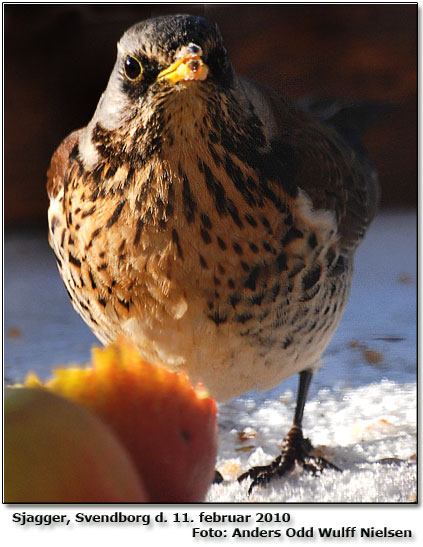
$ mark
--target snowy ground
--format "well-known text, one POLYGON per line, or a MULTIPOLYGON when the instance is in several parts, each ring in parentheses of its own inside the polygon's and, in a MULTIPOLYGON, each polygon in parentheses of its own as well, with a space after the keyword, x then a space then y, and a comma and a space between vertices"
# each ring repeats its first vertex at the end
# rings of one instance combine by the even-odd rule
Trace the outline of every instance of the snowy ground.
MULTIPOLYGON (((240 485, 233 479, 251 466, 268 462, 277 454, 281 439, 289 429, 293 416, 297 379, 292 378, 265 394, 251 393, 220 406, 220 447, 218 467, 227 481, 210 489, 208 502, 412 502, 416 500, 416 375, 417 363, 416 340, 416 217, 414 213, 385 213, 378 216, 356 256, 356 273, 349 304, 341 324, 325 354, 323 366, 313 381, 304 418, 305 433, 320 452, 343 469, 342 473, 327 470, 318 479, 299 472, 247 495, 248 482, 240 485)), ((31 369, 43 378, 49 377, 52 366, 72 362, 87 362, 96 339, 71 307, 44 234, 9 234, 5 240, 5 366, 4 370, 6 384, 21 380, 31 369)))

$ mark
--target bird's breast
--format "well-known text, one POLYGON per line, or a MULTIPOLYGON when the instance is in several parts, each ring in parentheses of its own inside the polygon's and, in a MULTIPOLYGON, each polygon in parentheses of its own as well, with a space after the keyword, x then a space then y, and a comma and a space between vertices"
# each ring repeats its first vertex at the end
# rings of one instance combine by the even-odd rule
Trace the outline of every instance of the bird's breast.
POLYGON ((56 225, 51 236, 60 255, 62 274, 74 305, 102 341, 112 341, 121 332, 131 339, 146 358, 186 368, 193 379, 201 379, 216 397, 226 398, 255 387, 268 388, 306 366, 313 366, 334 330, 344 304, 349 283, 344 271, 337 279, 330 278, 330 269, 337 260, 337 238, 334 220, 329 214, 313 212, 307 197, 299 193, 295 198, 274 181, 265 179, 251 166, 214 139, 203 139, 195 148, 169 144, 167 152, 142 165, 122 163, 115 169, 105 161, 94 173, 86 174, 77 162, 69 167, 68 182, 57 202, 63 210, 60 227, 56 225))

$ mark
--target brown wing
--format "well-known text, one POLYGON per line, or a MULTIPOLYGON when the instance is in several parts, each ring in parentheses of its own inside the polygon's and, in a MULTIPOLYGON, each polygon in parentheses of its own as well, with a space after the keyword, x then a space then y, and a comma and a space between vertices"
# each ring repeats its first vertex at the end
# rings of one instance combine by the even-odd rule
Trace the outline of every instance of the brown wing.
POLYGON ((314 207, 320 209, 327 209, 335 212, 339 231, 341 248, 346 250, 355 248, 361 240, 375 213, 377 202, 377 181, 375 172, 367 161, 344 143, 333 130, 328 129, 311 119, 302 126, 296 135, 294 148, 300 160, 296 177, 297 184, 311 197, 314 207))
POLYGON ((273 122, 276 127, 275 140, 272 145, 277 155, 278 148, 292 150, 293 159, 289 161, 291 173, 293 163, 295 167, 294 179, 298 187, 305 191, 311 199, 315 209, 325 209, 335 212, 340 238, 341 250, 347 252, 355 248, 360 242, 375 213, 378 200, 378 186, 376 172, 362 150, 355 150, 332 128, 327 126, 310 115, 300 110, 286 99, 271 91, 255 86, 265 99, 274 118, 273 122))
POLYGON ((47 192, 50 199, 55 198, 63 185, 63 182, 68 168, 69 158, 70 155, 78 145, 79 141, 79 136, 82 130, 76 130, 66 137, 54 153, 51 159, 50 165, 47 171, 47 192))

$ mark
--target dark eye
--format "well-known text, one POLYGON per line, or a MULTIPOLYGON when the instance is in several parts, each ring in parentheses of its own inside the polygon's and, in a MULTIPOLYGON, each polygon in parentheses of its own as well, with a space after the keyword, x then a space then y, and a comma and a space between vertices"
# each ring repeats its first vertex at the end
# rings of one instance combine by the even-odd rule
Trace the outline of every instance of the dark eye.
POLYGON ((135 58, 127 54, 124 65, 125 74, 129 80, 134 81, 138 79, 142 74, 142 66, 140 62, 135 58))

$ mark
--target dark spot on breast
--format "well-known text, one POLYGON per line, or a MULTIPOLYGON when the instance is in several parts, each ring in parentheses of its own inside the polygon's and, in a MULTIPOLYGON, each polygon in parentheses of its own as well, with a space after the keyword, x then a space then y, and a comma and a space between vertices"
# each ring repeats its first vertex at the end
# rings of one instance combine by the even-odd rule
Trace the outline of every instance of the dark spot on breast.
POLYGON ((243 254, 243 250, 241 246, 238 243, 234 242, 233 244, 233 248, 236 253, 236 254, 241 255, 243 254))
POLYGON ((267 218, 263 216, 260 216, 260 220, 263 226, 267 229, 269 234, 272 234, 273 232, 271 228, 270 224, 267 218))
POLYGON ((118 168, 118 166, 117 164, 113 164, 109 166, 104 175, 104 179, 108 179, 114 176, 118 168))
POLYGON ((235 284, 232 278, 229 278, 228 280, 228 284, 229 288, 233 289, 235 288, 235 284))
POLYGON ((219 246, 222 250, 226 250, 227 248, 227 246, 225 242, 218 236, 217 239, 217 243, 218 241, 219 246))
POLYGON ((219 215, 223 215, 227 213, 227 205, 226 194, 223 186, 220 181, 215 178, 209 166, 200 160, 199 162, 200 171, 204 172, 204 175, 207 188, 214 200, 216 209, 219 215))
POLYGON ((252 252, 256 254, 259 252, 259 247, 258 249, 257 245, 252 242, 249 242, 249 246, 252 252))
POLYGON ((256 203, 253 195, 248 188, 241 169, 232 160, 228 154, 225 154, 225 160, 224 164, 226 172, 236 188, 244 199, 247 204, 253 207, 256 203))
POLYGON ((295 277, 305 266, 305 263, 301 260, 297 260, 294 265, 290 270, 288 274, 288 278, 291 279, 295 277))
POLYGON ((279 282, 276 282, 270 289, 271 301, 274 302, 275 302, 276 299, 280 292, 280 289, 281 287, 279 282))
POLYGON ((71 263, 77 267, 78 268, 82 267, 81 266, 81 264, 80 260, 79 260, 70 253, 68 254, 69 262, 71 263))
POLYGON ((107 264, 105 263, 103 263, 97 267, 97 271, 99 271, 99 272, 104 270, 107 269, 107 264))
POLYGON ((231 295, 230 296, 228 300, 231 305, 234 309, 235 309, 237 305, 240 301, 241 300, 241 296, 239 294, 235 293, 231 295))
POLYGON ((217 326, 226 322, 227 321, 227 317, 228 316, 219 314, 219 312, 215 311, 213 314, 209 314, 208 316, 217 326))
POLYGON ((216 276, 214 276, 214 282, 215 286, 220 286, 221 284, 221 283, 220 279, 216 276))
POLYGON ((260 323, 261 322, 267 317, 268 317, 269 313, 270 313, 269 309, 265 309, 258 315, 258 319, 260 323))
POLYGON ((317 264, 303 276, 302 281, 302 286, 304 291, 308 291, 310 289, 319 281, 322 270, 320 264, 317 264))
POLYGON ((218 270, 221 275, 224 275, 226 272, 225 268, 220 264, 218 264, 218 270))
POLYGON ((200 232, 201 236, 205 244, 210 244, 211 242, 211 237, 208 231, 202 228, 201 227, 200 232))
MULTIPOLYGON (((214 131, 209 131, 209 137, 211 142, 215 144, 219 143, 219 139, 217 135, 214 131)), ((208 127, 209 123, 206 117, 204 117, 203 122, 206 127, 208 127)))
POLYGON ((256 265, 251 271, 247 279, 244 284, 244 287, 250 289, 251 291, 255 291, 256 289, 256 285, 258 277, 260 273, 260 266, 256 265))
POLYGON ((92 232, 89 244, 86 246, 86 250, 88 250, 93 244, 94 239, 98 236, 101 231, 101 228, 98 228, 92 232))
POLYGON ((202 213, 200 219, 201 217, 201 221, 204 227, 205 228, 210 230, 212 228, 212 224, 209 217, 204 213, 202 213))
POLYGON ((253 216, 249 214, 246 214, 245 217, 245 219, 251 226, 256 227, 257 227, 257 223, 253 216))
POLYGON ((239 314, 237 314, 235 315, 234 320, 238 323, 244 324, 253 318, 253 316, 251 313, 247 312, 239 314))
POLYGON ((183 200, 184 214, 186 218, 188 223, 192 223, 194 219, 195 213, 197 206, 190 189, 190 186, 186 175, 183 173, 183 192, 182 190, 183 200))
POLYGON ((209 144, 209 149, 214 161, 215 165, 218 166, 222 164, 222 161, 220 157, 214 147, 210 142, 209 144))
POLYGON ((96 210, 96 205, 93 205, 90 209, 85 211, 81 214, 81 218, 84 218, 93 214, 96 210))
POLYGON ((285 253, 283 252, 281 252, 276 258, 276 263, 278 271, 280 274, 282 271, 286 271, 288 269, 287 262, 287 257, 285 253))
POLYGON ((284 246, 288 245, 290 243, 296 239, 304 238, 303 237, 303 232, 299 230, 294 226, 291 226, 285 235, 281 240, 281 244, 284 246))
POLYGON ((122 299, 117 298, 119 299, 118 300, 119 304, 123 306, 127 311, 129 311, 130 305, 130 303, 122 299))
POLYGON ((88 272, 91 283, 92 288, 95 289, 96 287, 96 283, 93 276, 92 272, 89 268, 88 271, 88 272))
POLYGON ((124 188, 128 188, 131 184, 133 180, 135 171, 135 167, 133 166, 131 166, 128 170, 127 176, 126 176, 124 184, 124 188))
POLYGON ((106 299, 100 297, 97 299, 100 304, 104 307, 106 307, 107 301, 106 299))
POLYGON ((139 243, 142 231, 144 226, 144 222, 143 218, 139 218, 141 219, 138 219, 136 227, 136 233, 134 239, 134 244, 136 247, 139 243))
POLYGON ((310 248, 310 249, 314 249, 317 245, 317 241, 316 236, 314 232, 311 232, 309 235, 308 240, 308 244, 310 248))
POLYGON ((179 237, 178 233, 176 229, 173 229, 172 232, 172 239, 174 244, 176 245, 178 256, 182 261, 183 259, 183 252, 180 244, 179 237))
POLYGON ((262 302, 265 295, 265 292, 263 291, 261 292, 256 294, 249 298, 249 303, 252 305, 256 305, 260 306, 262 302))
POLYGON ((300 302, 306 302, 312 300, 317 294, 320 290, 320 284, 316 283, 316 284, 307 291, 309 292, 304 292, 300 298, 299 299, 300 302))
POLYGON ((291 337, 287 337, 282 344, 282 348, 285 349, 287 349, 289 347, 293 340, 291 337))
POLYGON ((248 272, 250 269, 249 265, 246 262, 242 261, 241 262, 241 266, 245 272, 248 272))
POLYGON ((204 258, 201 254, 199 254, 199 258, 201 266, 204 269, 208 269, 208 265, 205 259, 204 258))
POLYGON ((106 227, 107 228, 109 228, 117 221, 126 202, 126 197, 119 202, 112 215, 107 222, 106 227))
POLYGON ((293 221, 293 219, 292 214, 289 214, 289 215, 285 217, 284 222, 285 224, 289 226, 292 225, 293 221))
POLYGON ((238 210, 232 200, 228 199, 227 202, 227 209, 228 211, 235 223, 239 228, 243 228, 243 224, 239 216, 238 211, 238 210))
MULTIPOLYGON (((265 336, 261 335, 256 335, 254 337, 260 347, 270 348, 274 346, 275 342, 276 342, 274 338, 268 335, 265 336)), ((265 360, 264 364, 265 366, 269 366, 270 365, 270 361, 269 360, 265 360)), ((262 356, 265 357, 266 353, 262 356)))
POLYGON ((91 203, 92 202, 96 201, 97 198, 99 193, 99 189, 97 186, 92 193, 89 199, 90 199, 91 203))
POLYGON ((101 182, 102 177, 104 168, 104 162, 101 162, 95 167, 91 174, 93 182, 97 185, 101 182))

